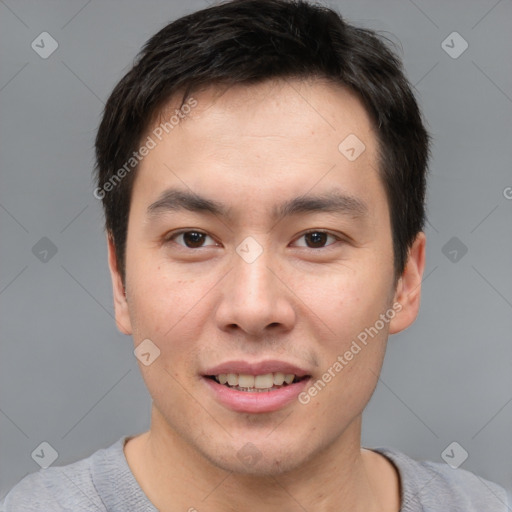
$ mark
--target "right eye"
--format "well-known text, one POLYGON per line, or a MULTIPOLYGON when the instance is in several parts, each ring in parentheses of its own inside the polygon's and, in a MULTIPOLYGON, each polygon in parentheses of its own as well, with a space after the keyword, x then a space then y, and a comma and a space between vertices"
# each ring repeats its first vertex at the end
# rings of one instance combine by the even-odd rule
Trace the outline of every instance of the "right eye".
MULTIPOLYGON (((203 232, 196 230, 181 230, 176 232, 172 233, 166 237, 166 242, 172 241, 184 247, 189 249, 193 249, 205 247, 203 243, 207 237, 213 240, 210 236, 203 232)), ((214 245, 218 245, 214 240, 214 245)))

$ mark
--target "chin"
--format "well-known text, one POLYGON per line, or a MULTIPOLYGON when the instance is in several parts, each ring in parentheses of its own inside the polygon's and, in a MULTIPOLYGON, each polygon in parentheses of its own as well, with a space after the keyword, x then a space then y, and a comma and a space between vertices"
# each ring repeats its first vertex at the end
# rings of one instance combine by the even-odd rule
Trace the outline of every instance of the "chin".
POLYGON ((278 476, 299 468, 309 460, 313 455, 305 450, 303 444, 300 448, 289 445, 289 439, 286 447, 280 446, 267 442, 266 447, 263 441, 258 442, 258 447, 249 440, 244 442, 236 443, 236 448, 231 445, 219 447, 212 453, 210 445, 206 451, 201 450, 203 456, 214 466, 226 471, 241 475, 260 477, 278 476))
POLYGON ((257 461, 250 464, 242 462, 237 458, 223 459, 209 459, 216 467, 235 474, 256 477, 269 477, 282 475, 300 467, 302 461, 295 460, 292 456, 274 457, 270 459, 263 456, 257 461))

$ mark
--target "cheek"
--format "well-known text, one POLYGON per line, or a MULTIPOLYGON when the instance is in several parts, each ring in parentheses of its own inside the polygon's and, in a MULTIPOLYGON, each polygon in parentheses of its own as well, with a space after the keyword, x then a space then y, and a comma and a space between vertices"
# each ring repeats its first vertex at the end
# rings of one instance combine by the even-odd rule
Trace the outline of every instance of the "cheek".
POLYGON ((134 340, 136 344, 147 338, 151 339, 159 348, 163 356, 169 356, 169 360, 176 360, 183 351, 187 351, 187 357, 191 357, 191 351, 190 340, 196 338, 201 325, 204 321, 202 317, 207 300, 202 299, 206 291, 216 284, 214 279, 206 279, 185 278, 178 272, 165 272, 163 265, 146 265, 138 264, 132 266, 130 289, 131 294, 130 309, 130 314, 134 328, 134 340))
POLYGON ((329 327, 334 333, 321 341, 322 363, 322 373, 306 391, 303 403, 308 402, 308 406, 319 412, 318 416, 326 429, 334 435, 338 430, 340 425, 347 424, 363 411, 375 390, 384 358, 389 324, 380 320, 380 316, 390 309, 384 299, 386 291, 373 287, 363 288, 346 285, 335 290, 336 300, 326 301, 324 311, 329 320, 329 327))
POLYGON ((142 265, 140 260, 137 265, 132 265, 130 289, 133 298, 130 302, 130 315, 132 320, 134 345, 138 346, 143 340, 149 339, 158 347, 159 355, 149 366, 138 363, 142 376, 153 398, 161 411, 170 410, 177 408, 191 408, 187 401, 191 398, 184 390, 184 382, 191 378, 190 371, 191 363, 199 358, 198 348, 192 341, 200 338, 199 331, 203 322, 201 316, 204 303, 200 301, 205 289, 200 280, 185 279, 176 274, 172 275, 163 271, 164 265, 142 265))
POLYGON ((383 321, 381 315, 386 315, 391 306, 389 302, 391 286, 388 279, 379 279, 377 271, 373 276, 369 274, 358 278, 349 278, 340 280, 331 284, 331 293, 324 298, 321 310, 326 322, 329 326, 330 335, 324 343, 326 358, 324 362, 325 368, 331 368, 341 355, 343 370, 337 364, 338 373, 351 381, 351 377, 366 382, 374 380, 370 370, 378 373, 384 356, 389 327, 390 315, 386 316, 383 321))
POLYGON ((383 278, 381 273, 376 270, 374 274, 354 268, 339 273, 333 272, 321 278, 317 276, 302 280, 301 296, 305 297, 304 303, 312 305, 312 309, 327 326, 333 338, 348 341, 348 337, 356 335, 363 329, 372 325, 387 308, 391 288, 387 278, 383 278))

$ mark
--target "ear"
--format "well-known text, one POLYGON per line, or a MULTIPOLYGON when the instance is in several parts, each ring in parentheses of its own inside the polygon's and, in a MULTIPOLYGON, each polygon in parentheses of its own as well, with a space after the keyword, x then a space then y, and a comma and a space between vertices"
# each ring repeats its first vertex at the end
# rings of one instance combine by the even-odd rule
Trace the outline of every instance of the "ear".
POLYGON ((407 262, 404 270, 397 284, 394 297, 394 303, 399 303, 402 309, 397 309, 397 315, 390 322, 389 334, 395 334, 407 328, 413 323, 417 316, 420 306, 421 288, 422 280, 425 264, 425 254, 426 238, 424 233, 420 231, 409 251, 407 262))
POLYGON ((112 281, 115 312, 115 318, 118 330, 124 334, 131 335, 132 331, 131 322, 124 287, 118 268, 116 255, 116 251, 113 239, 110 233, 107 233, 108 255, 108 262, 112 281))

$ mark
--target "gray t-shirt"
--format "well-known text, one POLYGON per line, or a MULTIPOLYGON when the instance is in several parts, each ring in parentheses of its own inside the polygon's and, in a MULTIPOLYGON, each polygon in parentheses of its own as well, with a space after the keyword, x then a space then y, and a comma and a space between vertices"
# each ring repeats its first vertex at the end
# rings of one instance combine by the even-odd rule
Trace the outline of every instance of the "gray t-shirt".
MULTIPOLYGON (((26 476, 6 496, 0 506, 0 511, 9 512, 157 512, 136 481, 127 463, 123 449, 124 444, 130 436, 124 436, 108 448, 98 450, 89 457, 65 466, 48 468, 26 476)), ((401 480, 401 512, 508 512, 507 495, 502 487, 460 468, 454 469, 444 463, 424 461, 416 461, 399 451, 387 448, 371 448, 388 458, 398 469, 401 480)), ((189 506, 200 511, 202 507, 200 502, 189 506)))

